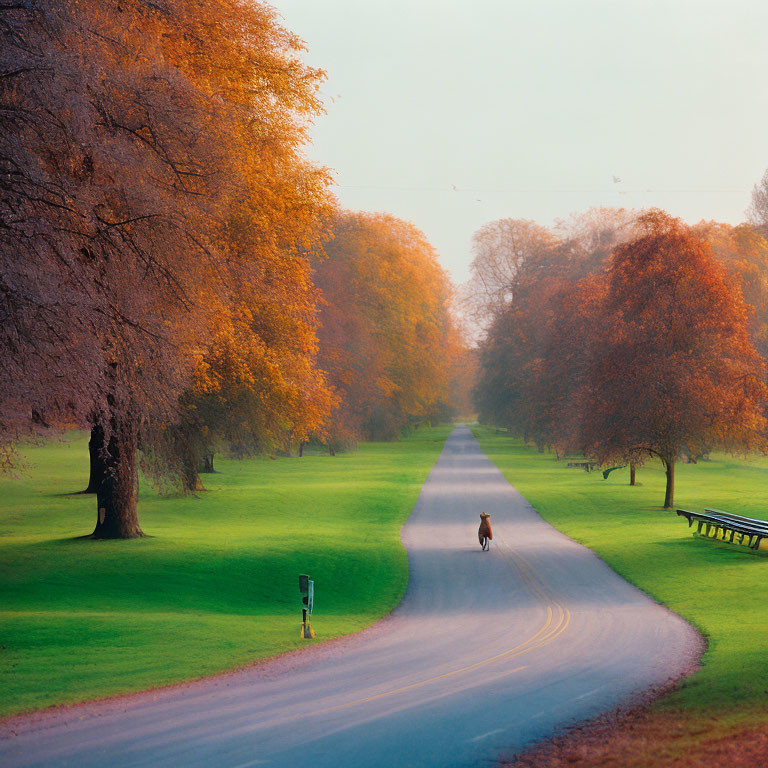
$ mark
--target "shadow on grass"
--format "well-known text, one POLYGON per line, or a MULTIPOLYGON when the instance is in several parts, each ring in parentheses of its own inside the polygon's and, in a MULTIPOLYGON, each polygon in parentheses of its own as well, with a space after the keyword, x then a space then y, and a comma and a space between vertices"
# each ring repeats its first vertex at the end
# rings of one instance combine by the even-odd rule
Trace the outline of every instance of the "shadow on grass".
POLYGON ((42 540, 36 542, 20 544, 21 548, 27 549, 44 548, 48 546, 60 546, 80 544, 85 542, 89 543, 108 542, 126 542, 139 541, 149 539, 156 539, 156 536, 145 534, 142 536, 129 539, 115 539, 93 538, 92 534, 88 533, 72 537, 55 538, 42 540))
MULTIPOLYGON (((689 562, 689 568, 694 569, 704 565, 713 566, 732 564, 736 562, 745 567, 750 564, 759 565, 768 555, 768 551, 757 551, 744 546, 693 534, 689 537, 680 540, 655 542, 655 545, 663 549, 678 549, 684 546, 697 559, 689 562)), ((680 561, 672 561, 680 572, 684 567, 680 561)), ((670 552, 670 558, 675 556, 670 552)))

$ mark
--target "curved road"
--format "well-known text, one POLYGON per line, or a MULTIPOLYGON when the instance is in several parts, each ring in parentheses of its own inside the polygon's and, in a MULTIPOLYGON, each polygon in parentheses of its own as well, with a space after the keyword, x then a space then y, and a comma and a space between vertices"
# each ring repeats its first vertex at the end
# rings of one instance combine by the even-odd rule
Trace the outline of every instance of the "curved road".
POLYGON ((685 622, 621 579, 596 556, 547 525, 487 459, 467 427, 457 427, 448 440, 401 535, 409 554, 411 574, 406 598, 391 616, 367 632, 239 672, 184 686, 73 708, 62 713, 21 719, 12 724, 16 734, 0 742, 0 763, 4 766, 150 767, 169 766, 232 768, 309 765, 313 768, 392 766, 486 766, 571 722, 601 713, 689 668, 699 648, 699 637, 685 622), (482 553, 476 539, 479 511, 490 511, 496 538, 490 552, 482 553))

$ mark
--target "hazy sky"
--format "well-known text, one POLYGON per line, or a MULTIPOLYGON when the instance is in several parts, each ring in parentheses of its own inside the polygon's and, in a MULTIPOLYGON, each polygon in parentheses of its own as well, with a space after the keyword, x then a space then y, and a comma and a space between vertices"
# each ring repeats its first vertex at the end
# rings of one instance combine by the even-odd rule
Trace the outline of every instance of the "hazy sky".
POLYGON ((328 71, 323 91, 328 112, 315 126, 311 159, 335 169, 339 200, 347 208, 389 212, 412 221, 425 232, 458 283, 468 276, 471 234, 485 222, 502 217, 531 218, 545 224, 592 205, 659 206, 692 222, 704 218, 736 223, 743 220, 751 190, 768 166, 768 4, 765 0, 466 0, 273 0, 287 26, 308 42, 307 61, 328 71))

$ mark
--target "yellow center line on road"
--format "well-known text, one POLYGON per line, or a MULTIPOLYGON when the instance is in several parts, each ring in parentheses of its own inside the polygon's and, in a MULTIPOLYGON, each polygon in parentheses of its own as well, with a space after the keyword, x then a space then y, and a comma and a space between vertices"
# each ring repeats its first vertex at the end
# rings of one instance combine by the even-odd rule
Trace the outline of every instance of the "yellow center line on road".
MULTIPOLYGON (((546 639, 546 633, 553 620, 553 612, 550 606, 547 606, 547 618, 543 626, 532 636, 513 648, 467 666, 457 669, 404 686, 325 709, 315 711, 307 714, 322 714, 354 706, 376 700, 420 687, 441 680, 476 669, 522 651, 525 646, 539 639, 543 634, 546 639)), ((558 620, 558 625, 562 622, 562 616, 558 620)))
MULTIPOLYGON (((554 599, 554 591, 545 584, 535 569, 518 553, 512 554, 511 549, 506 543, 503 547, 510 552, 506 555, 502 554, 518 573, 521 579, 540 600, 546 604, 547 616, 545 622, 534 634, 514 647, 490 657, 460 668, 416 682, 366 697, 330 707, 299 714, 290 719, 306 718, 321 715, 354 707, 416 689, 462 674, 467 673, 500 660, 513 658, 543 647, 552 642, 565 632, 571 622, 571 613, 562 603, 554 599)), ((505 675, 511 674, 528 669, 528 664, 508 671, 505 675)))
MULTIPOLYGON (((324 714, 374 701, 424 686, 449 677, 459 674, 488 663, 494 659, 488 659, 458 670, 454 670, 450 672, 405 686, 382 693, 329 708, 308 713, 310 715, 317 715, 324 714)), ((512 674, 528 668, 528 665, 509 670, 506 674, 512 674)))
MULTIPOLYGON (((564 633, 570 623, 571 617, 570 611, 565 606, 551 598, 538 575, 529 563, 519 556, 515 559, 508 557, 509 561, 515 566, 524 582, 530 586, 532 592, 546 603, 547 617, 541 628, 533 635, 513 648, 467 666, 384 692, 328 708, 311 712, 304 716, 320 715, 352 707, 391 696, 428 685, 454 676, 472 671, 505 658, 512 658, 545 646, 564 633), (558 616, 555 626, 552 627, 553 617, 557 611, 558 616)), ((524 670, 529 667, 525 666, 510 670, 508 674, 524 670)))
MULTIPOLYGON (((513 648, 467 666, 420 681, 367 697, 331 707, 306 713, 305 717, 324 714, 364 704, 428 685, 454 676, 472 671, 505 658, 512 658, 545 646, 563 633, 570 622, 570 612, 561 606, 557 605, 559 615, 555 626, 550 629, 553 617, 553 611, 551 605, 547 605, 548 616, 544 625, 532 636, 513 648)), ((505 674, 511 674, 528 668, 527 665, 510 670, 505 674)))

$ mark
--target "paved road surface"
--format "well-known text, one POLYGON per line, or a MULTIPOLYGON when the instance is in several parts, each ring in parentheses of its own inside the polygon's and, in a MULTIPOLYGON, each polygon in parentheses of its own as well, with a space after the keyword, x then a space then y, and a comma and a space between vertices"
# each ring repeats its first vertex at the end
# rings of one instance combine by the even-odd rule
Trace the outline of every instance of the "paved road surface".
POLYGON ((409 553, 411 576, 407 596, 391 617, 362 634, 256 668, 191 685, 74 709, 64 714, 20 723, 15 737, 0 742, 0 766, 147 767, 170 766, 232 768, 259 766, 310 766, 314 768, 370 768, 374 766, 484 766, 571 721, 595 715, 686 669, 698 648, 698 638, 688 625, 621 579, 589 551, 549 527, 488 460, 467 428, 455 429, 427 481, 402 537, 409 553), (482 553, 475 536, 481 510, 490 512, 496 538, 490 552, 482 553))

